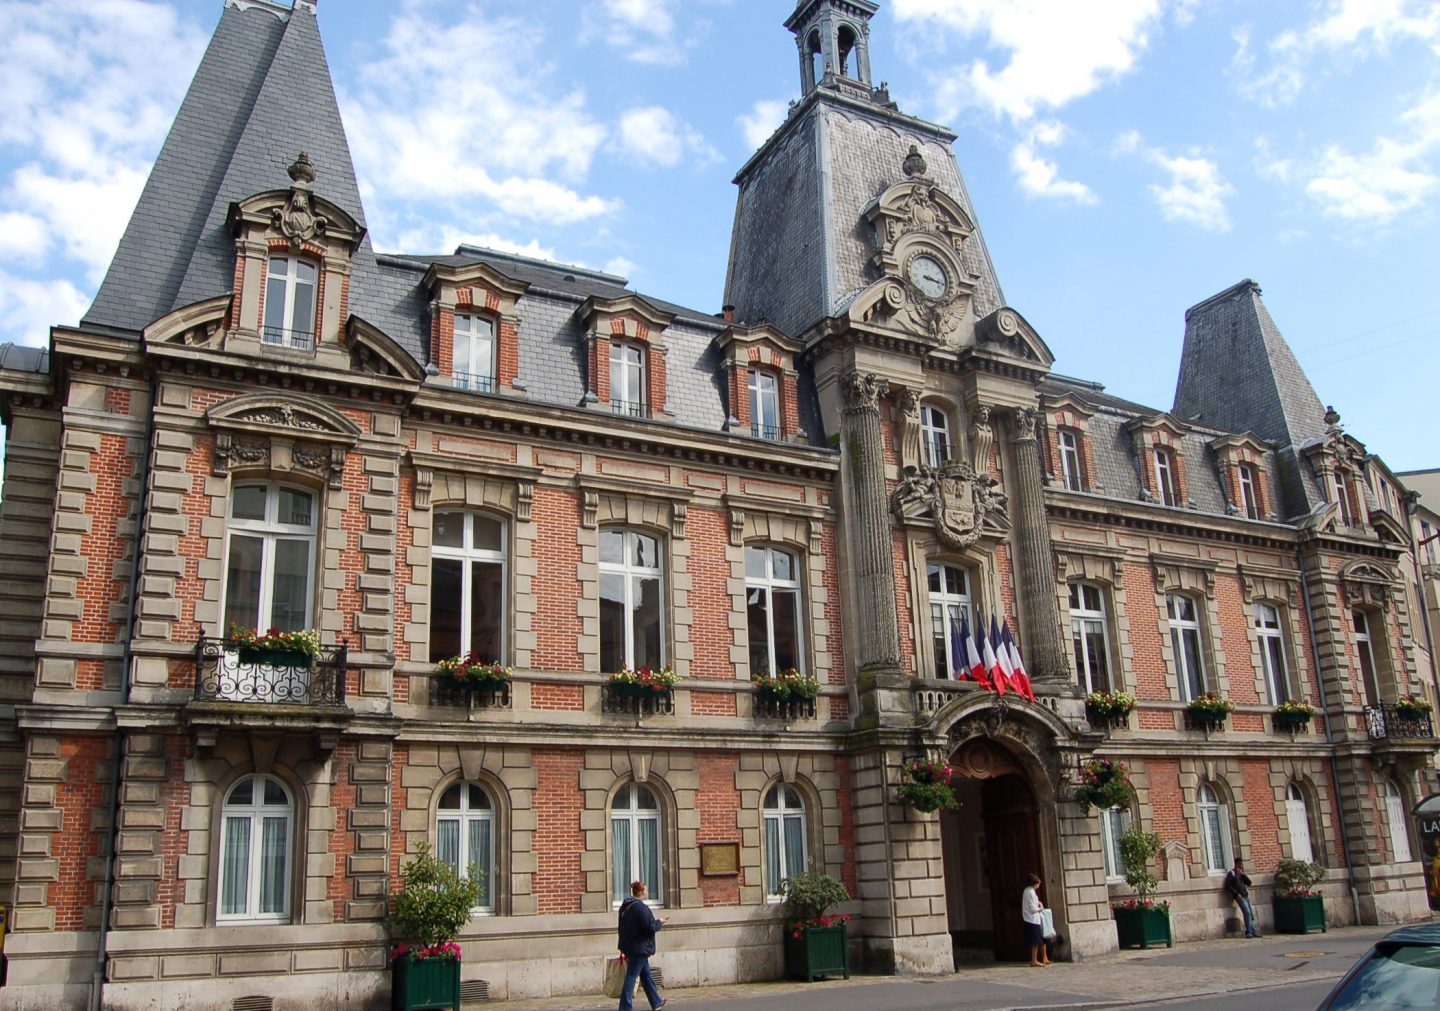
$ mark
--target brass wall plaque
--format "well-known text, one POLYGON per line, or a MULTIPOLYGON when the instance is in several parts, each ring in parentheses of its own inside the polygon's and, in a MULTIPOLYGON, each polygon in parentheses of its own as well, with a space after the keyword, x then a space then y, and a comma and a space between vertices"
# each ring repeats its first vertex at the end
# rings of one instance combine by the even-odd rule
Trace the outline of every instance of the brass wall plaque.
POLYGON ((734 842, 727 843, 704 843, 700 845, 701 857, 701 874, 705 876, 739 875, 739 844, 734 842))

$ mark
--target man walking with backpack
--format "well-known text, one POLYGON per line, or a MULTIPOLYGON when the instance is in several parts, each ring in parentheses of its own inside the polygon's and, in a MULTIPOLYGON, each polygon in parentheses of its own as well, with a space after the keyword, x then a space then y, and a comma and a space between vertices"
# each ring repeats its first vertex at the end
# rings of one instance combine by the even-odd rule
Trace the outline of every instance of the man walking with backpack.
POLYGON ((618 917, 618 949, 626 958, 626 975, 621 988, 619 1011, 633 1011, 633 992, 638 978, 653 1011, 658 1011, 669 1004, 669 1000, 661 998, 654 984, 648 960, 656 952, 655 935, 667 921, 655 917, 644 900, 648 894, 647 884, 638 880, 631 883, 632 896, 621 904, 618 917))
POLYGON ((1257 938, 1261 937, 1256 929, 1253 910, 1249 894, 1251 880, 1245 873, 1242 859, 1237 857, 1231 870, 1227 873, 1224 883, 1225 888, 1241 911, 1244 925, 1244 937, 1249 938, 1257 938))

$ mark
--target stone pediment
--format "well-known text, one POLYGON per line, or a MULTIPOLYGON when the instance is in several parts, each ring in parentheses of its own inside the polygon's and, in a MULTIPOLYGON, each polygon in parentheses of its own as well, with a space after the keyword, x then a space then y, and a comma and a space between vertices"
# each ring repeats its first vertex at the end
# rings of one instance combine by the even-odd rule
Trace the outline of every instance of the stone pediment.
POLYGON ((351 366, 354 370, 377 375, 395 377, 416 382, 423 382, 425 378, 424 368, 414 357, 383 331, 356 315, 352 315, 347 323, 344 342, 351 352, 351 366))
POLYGON ((309 474, 337 490, 341 485, 346 456, 362 434, 356 424, 320 402, 268 393, 233 398, 217 405, 206 414, 206 421, 215 432, 214 473, 223 475, 238 471, 298 472, 309 474))
POLYGON ((977 322, 974 328, 975 346, 980 349, 1000 351, 1011 356, 1049 368, 1055 361, 1054 355, 1035 329, 1014 308, 1002 307, 977 322))

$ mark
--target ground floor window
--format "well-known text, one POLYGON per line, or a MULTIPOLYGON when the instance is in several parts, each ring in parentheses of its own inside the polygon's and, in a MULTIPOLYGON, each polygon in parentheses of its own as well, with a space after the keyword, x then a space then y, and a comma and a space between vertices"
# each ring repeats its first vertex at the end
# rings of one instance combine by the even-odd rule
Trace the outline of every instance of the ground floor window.
POLYGON ((251 775, 238 780, 227 792, 222 810, 219 902, 216 921, 260 921, 283 922, 288 919, 294 813, 290 793, 278 779, 264 775, 251 775))

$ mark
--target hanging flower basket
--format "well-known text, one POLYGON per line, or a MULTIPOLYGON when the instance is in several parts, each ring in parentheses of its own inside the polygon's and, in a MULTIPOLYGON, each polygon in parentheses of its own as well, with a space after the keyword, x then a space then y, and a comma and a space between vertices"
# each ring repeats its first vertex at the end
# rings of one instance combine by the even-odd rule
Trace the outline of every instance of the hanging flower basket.
POLYGON ((1130 781, 1127 767, 1123 763, 1105 759, 1091 759, 1081 768, 1074 798, 1080 804, 1083 813, 1088 814, 1092 808, 1107 810, 1118 807, 1127 808, 1134 801, 1135 791, 1130 781))
POLYGON ((484 662, 473 652, 465 656, 458 656, 439 661, 437 671, 445 687, 470 691, 490 691, 502 687, 510 681, 512 672, 510 668, 496 662, 484 662))
POLYGON ((755 675, 754 682, 757 692, 764 697, 778 701, 788 701, 814 698, 819 694, 820 683, 817 678, 803 674, 795 668, 788 668, 774 675, 762 672, 755 675))
POLYGON ((958 804, 952 788, 953 770, 948 764, 931 762, 923 759, 913 759, 906 762, 902 768, 902 781, 897 790, 897 798, 901 803, 918 811, 929 813, 944 808, 954 808, 958 804))

